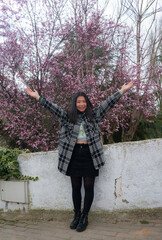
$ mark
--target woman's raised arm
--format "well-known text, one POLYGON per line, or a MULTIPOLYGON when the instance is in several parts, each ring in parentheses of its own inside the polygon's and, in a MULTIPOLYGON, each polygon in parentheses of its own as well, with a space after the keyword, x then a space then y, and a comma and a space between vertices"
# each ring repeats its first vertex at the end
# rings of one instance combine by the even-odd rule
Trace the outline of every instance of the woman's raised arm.
POLYGON ((48 110, 53 114, 60 120, 67 117, 67 112, 60 107, 56 104, 53 103, 47 99, 39 95, 37 91, 36 92, 35 88, 33 92, 30 88, 26 88, 26 90, 27 94, 34 98, 38 100, 43 107, 48 110))
POLYGON ((93 109, 93 110, 94 115, 97 123, 101 122, 107 112, 113 107, 115 103, 117 103, 120 98, 124 92, 125 93, 127 91, 133 86, 134 82, 132 81, 131 81, 127 84, 125 83, 121 88, 120 90, 116 92, 112 95, 109 97, 104 101, 97 107, 93 109))

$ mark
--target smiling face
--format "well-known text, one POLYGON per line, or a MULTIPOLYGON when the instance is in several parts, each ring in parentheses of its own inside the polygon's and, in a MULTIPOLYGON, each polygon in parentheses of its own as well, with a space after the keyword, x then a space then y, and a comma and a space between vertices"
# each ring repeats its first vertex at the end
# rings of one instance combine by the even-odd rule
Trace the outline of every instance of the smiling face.
POLYGON ((87 103, 86 102, 85 97, 81 96, 79 96, 76 101, 76 107, 78 111, 83 112, 85 111, 87 107, 87 103))

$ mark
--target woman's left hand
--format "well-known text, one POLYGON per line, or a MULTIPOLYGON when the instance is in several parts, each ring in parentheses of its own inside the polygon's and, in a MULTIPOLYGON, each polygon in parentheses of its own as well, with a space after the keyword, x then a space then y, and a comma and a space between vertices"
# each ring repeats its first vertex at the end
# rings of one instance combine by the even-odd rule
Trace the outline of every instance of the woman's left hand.
POLYGON ((127 91, 133 86, 134 82, 132 81, 131 81, 127 84, 125 83, 120 90, 124 93, 127 91))

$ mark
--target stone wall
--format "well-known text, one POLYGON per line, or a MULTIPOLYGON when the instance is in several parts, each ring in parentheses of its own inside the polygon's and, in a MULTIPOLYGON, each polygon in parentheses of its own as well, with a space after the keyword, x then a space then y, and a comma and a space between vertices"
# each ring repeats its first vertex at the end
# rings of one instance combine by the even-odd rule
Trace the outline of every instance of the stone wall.
MULTIPOLYGON (((104 147, 106 162, 105 166, 100 170, 99 177, 96 178, 95 187, 95 195, 92 210, 108 210, 125 209, 148 208, 153 208, 162 207, 162 139, 153 139, 144 141, 130 142, 106 145, 104 147)), ((71 188, 69 177, 62 174, 57 170, 58 158, 58 151, 51 151, 49 152, 43 152, 27 154, 21 154, 18 158, 23 175, 38 176, 39 180, 35 182, 33 181, 29 181, 29 196, 28 194, 29 202, 25 204, 0 201, 0 207, 5 210, 12 209, 55 209, 59 210, 72 209, 71 188)))

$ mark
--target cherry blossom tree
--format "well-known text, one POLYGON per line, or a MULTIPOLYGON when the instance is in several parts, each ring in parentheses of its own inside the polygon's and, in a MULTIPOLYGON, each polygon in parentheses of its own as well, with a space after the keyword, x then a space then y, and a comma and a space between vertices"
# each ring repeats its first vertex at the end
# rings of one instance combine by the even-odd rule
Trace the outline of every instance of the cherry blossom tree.
MULTIPOLYGON (((137 77, 137 65, 130 60, 132 50, 135 46, 134 37, 133 32, 126 26, 103 16, 103 11, 98 8, 98 1, 94 0, 79 1, 75 0, 68 4, 68 11, 70 11, 70 16, 67 15, 67 1, 63 0, 59 1, 45 0, 21 0, 8 0, 8 2, 2 1, 0 6, 2 11, 0 30, 1 37, 0 48, 0 133, 7 141, 10 146, 22 148, 27 148, 33 151, 54 150, 57 146, 59 126, 57 120, 49 113, 40 107, 38 102, 32 99, 24 92, 23 87, 29 86, 30 88, 38 90, 39 94, 58 104, 63 108, 67 109, 71 102, 72 94, 80 90, 86 92, 93 103, 94 107, 120 88, 124 83, 135 79, 135 87, 127 93, 123 95, 120 101, 108 114, 101 125, 102 133, 109 142, 114 142, 113 134, 122 128, 122 141, 131 140, 138 125, 136 121, 136 115, 140 112, 141 118, 138 116, 138 123, 143 119, 149 120, 150 116, 154 116, 156 113, 154 94, 157 90, 158 85, 150 81, 150 85, 147 89, 142 87, 145 86, 140 82, 141 87, 139 92, 139 81, 137 77), (144 90, 145 94, 141 94, 144 90)), ((158 76, 158 67, 153 76, 158 76)))

